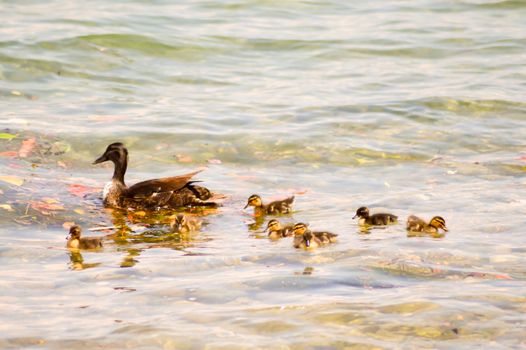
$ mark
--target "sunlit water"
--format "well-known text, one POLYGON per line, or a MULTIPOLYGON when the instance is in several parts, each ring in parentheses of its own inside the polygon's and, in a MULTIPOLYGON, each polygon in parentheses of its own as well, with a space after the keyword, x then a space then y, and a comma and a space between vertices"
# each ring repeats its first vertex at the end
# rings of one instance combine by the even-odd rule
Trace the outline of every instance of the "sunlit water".
POLYGON ((97 1, 0 1, 0 53, 0 134, 0 177, 0 348, 99 348, 232 349, 238 348, 329 349, 505 349, 526 347, 526 260, 525 256, 526 86, 526 4, 522 1, 383 1, 377 2, 240 0, 236 1, 123 2, 97 1), (209 165, 198 177, 210 188, 230 196, 220 211, 203 213, 206 226, 197 234, 179 236, 168 233, 166 214, 148 217, 102 209, 99 192, 112 173, 111 167, 90 165, 110 142, 123 140, 131 151, 127 183, 154 177, 174 175, 209 165), (308 221, 313 229, 325 229, 339 234, 339 243, 312 252, 293 250, 290 239, 270 243, 249 210, 241 210, 252 192, 269 199, 296 193, 296 212, 282 222, 308 221), (107 237, 102 251, 76 253, 65 250, 65 222, 76 222, 84 228, 110 227, 90 234, 107 237), (409 214, 444 216, 450 231, 444 238, 408 237, 403 224, 409 214), (358 206, 398 214, 401 224, 363 233, 351 218, 358 206), (37 141, 28 157, 16 156, 25 139, 37 141))

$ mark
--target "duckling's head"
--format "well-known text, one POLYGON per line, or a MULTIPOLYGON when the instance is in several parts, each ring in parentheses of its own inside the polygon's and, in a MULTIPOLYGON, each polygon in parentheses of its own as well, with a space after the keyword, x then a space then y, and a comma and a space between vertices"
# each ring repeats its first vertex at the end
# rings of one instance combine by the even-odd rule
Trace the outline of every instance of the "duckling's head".
POLYGON ((314 235, 309 231, 308 231, 303 234, 303 239, 307 248, 310 247, 311 243, 312 239, 313 241, 314 235))
POLYGON ((267 225, 266 231, 272 232, 273 231, 277 231, 281 229, 281 226, 279 221, 275 219, 273 219, 269 221, 267 225))
POLYGON ((354 219, 358 217, 359 218, 368 218, 369 216, 369 209, 366 207, 361 207, 356 211, 356 215, 352 218, 354 219))
POLYGON ((175 218, 173 220, 171 224, 171 228, 176 232, 178 232, 182 230, 187 223, 187 219, 185 215, 181 214, 177 214, 175 218))
POLYGON ((117 163, 123 160, 123 159, 127 159, 128 152, 123 143, 117 142, 109 145, 102 156, 95 160, 93 164, 97 164, 108 161, 112 161, 113 163, 117 163))
POLYGON ((260 195, 254 194, 249 197, 246 206, 243 208, 245 209, 249 206, 260 207, 263 205, 262 202, 260 195))
POLYGON ((436 216, 432 218, 429 224, 429 225, 438 229, 441 229, 447 232, 448 230, 445 224, 445 220, 441 217, 440 216, 436 216))
POLYGON ((295 235, 303 235, 308 229, 306 224, 302 223, 296 223, 293 227, 294 236, 295 235))
POLYGON ((74 225, 70 227, 69 234, 67 238, 68 239, 80 239, 81 234, 81 230, 80 226, 76 225, 74 225))

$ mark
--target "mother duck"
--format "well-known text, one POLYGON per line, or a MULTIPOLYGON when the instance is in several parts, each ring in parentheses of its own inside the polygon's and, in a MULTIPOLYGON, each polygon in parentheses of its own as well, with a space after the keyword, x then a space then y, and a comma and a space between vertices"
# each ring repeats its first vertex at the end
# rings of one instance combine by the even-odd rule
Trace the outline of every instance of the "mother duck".
POLYGON ((128 157, 128 151, 122 143, 118 142, 109 145, 102 156, 95 160, 93 164, 97 164, 109 161, 114 162, 114 173, 111 181, 104 186, 103 195, 104 206, 123 208, 137 208, 153 210, 164 208, 174 208, 186 206, 210 206, 214 207, 219 205, 217 200, 223 198, 221 195, 215 195, 204 187, 195 185, 195 181, 190 180, 201 170, 178 176, 147 180, 135 184, 129 187, 125 184, 124 177, 127 169, 128 157))

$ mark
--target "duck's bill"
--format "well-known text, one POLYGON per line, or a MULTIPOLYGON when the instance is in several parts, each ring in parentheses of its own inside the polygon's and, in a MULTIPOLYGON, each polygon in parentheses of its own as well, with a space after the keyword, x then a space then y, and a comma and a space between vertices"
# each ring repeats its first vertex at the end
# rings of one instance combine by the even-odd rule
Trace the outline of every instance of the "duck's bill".
POLYGON ((351 218, 354 219, 358 216, 356 215, 351 218))
POLYGON ((247 203, 243 209, 246 209, 249 205, 249 203, 247 203))
POLYGON ((310 247, 310 240, 305 240, 305 243, 306 247, 310 247))
POLYGON ((93 165, 101 163, 110 160, 104 155, 103 155, 97 159, 92 163, 93 165))
POLYGON ((448 232, 449 231, 446 226, 442 226, 442 229, 446 232, 448 232))

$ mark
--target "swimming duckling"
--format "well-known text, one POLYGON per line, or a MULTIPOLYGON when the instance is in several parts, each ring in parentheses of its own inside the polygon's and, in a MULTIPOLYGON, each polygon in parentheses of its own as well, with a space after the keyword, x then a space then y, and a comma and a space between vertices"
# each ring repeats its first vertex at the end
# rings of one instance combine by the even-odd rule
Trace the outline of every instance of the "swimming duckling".
POLYGON ((317 232, 313 232, 309 230, 306 224, 302 223, 298 223, 293 226, 294 238, 293 244, 294 248, 316 248, 323 245, 336 242, 337 235, 329 232, 321 231, 317 232))
POLYGON ((292 212, 292 205, 294 200, 294 196, 281 200, 275 201, 265 205, 259 195, 254 194, 250 196, 244 209, 245 209, 249 206, 254 206, 254 215, 259 216, 268 214, 271 215, 286 214, 292 212))
POLYGON ((170 224, 173 233, 184 233, 197 231, 201 228, 202 222, 199 218, 185 215, 183 214, 177 214, 173 219, 170 224))
POLYGON ((408 231, 415 232, 437 233, 440 228, 446 232, 449 231, 445 225, 445 221, 442 217, 438 216, 433 217, 430 221, 429 224, 417 216, 412 215, 407 218, 407 225, 406 227, 408 231))
POLYGON ((292 236, 293 234, 293 225, 287 225, 283 227, 282 227, 279 221, 275 219, 273 219, 268 222, 267 226, 266 231, 268 231, 268 237, 273 240, 276 240, 285 237, 292 236))
POLYGON ((355 219, 357 216, 359 219, 359 225, 386 225, 398 222, 397 221, 397 216, 392 214, 384 213, 379 213, 371 215, 369 213, 369 209, 366 207, 361 207, 356 211, 356 215, 352 218, 355 219))
POLYGON ((185 206, 210 206, 214 207, 219 205, 218 199, 220 199, 224 196, 212 194, 207 188, 195 185, 195 181, 190 180, 201 170, 178 176, 147 180, 137 183, 130 187, 125 184, 124 177, 127 168, 128 156, 128 151, 121 142, 117 142, 109 145, 103 155, 96 159, 93 164, 97 164, 111 160, 114 164, 114 172, 112 181, 106 184, 103 191, 103 201, 106 206, 121 208, 143 208, 147 209, 174 208, 185 206))
POLYGON ((69 234, 67 238, 67 248, 74 249, 96 249, 102 247, 102 237, 81 237, 81 228, 77 225, 73 225, 70 229, 69 234))

